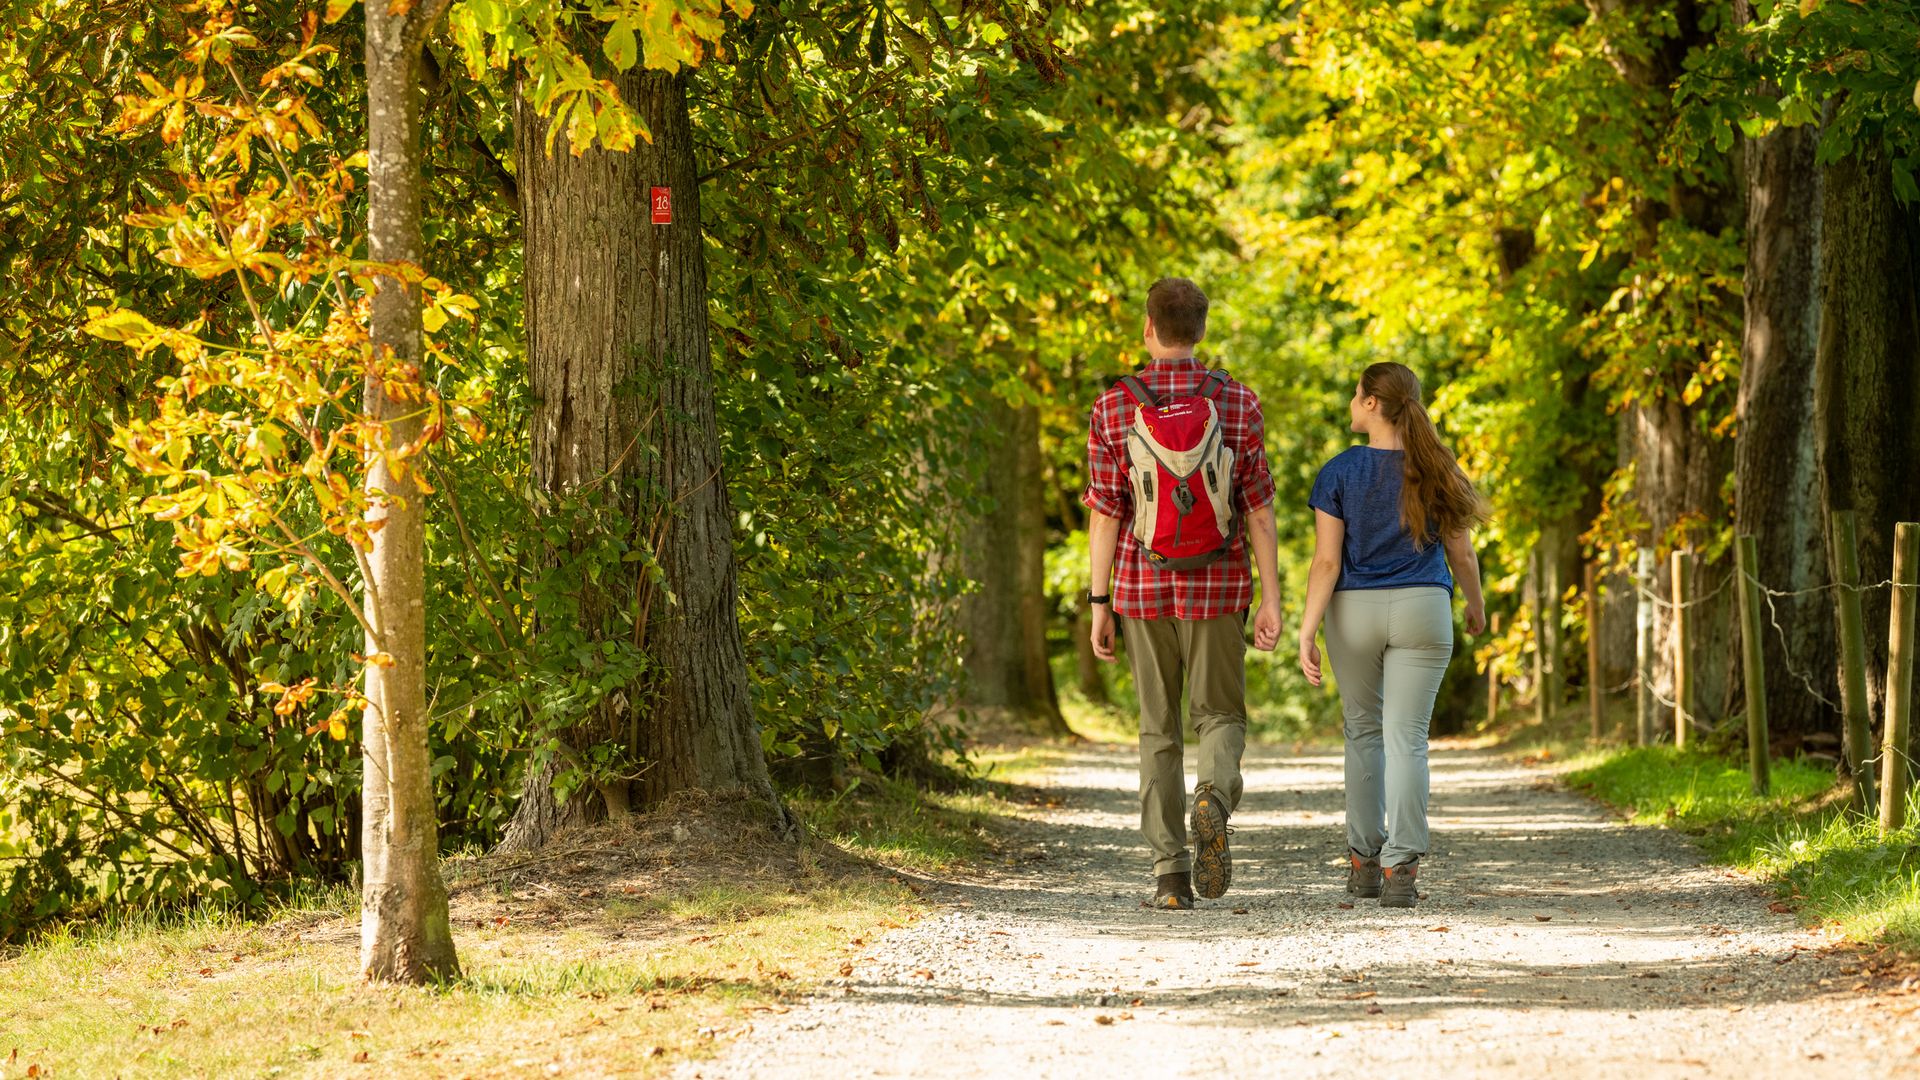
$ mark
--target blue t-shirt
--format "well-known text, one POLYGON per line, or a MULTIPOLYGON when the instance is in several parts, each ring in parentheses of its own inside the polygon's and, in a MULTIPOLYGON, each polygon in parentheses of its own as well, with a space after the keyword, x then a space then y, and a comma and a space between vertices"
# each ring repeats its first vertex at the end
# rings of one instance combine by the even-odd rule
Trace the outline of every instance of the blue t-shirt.
POLYGON ((1337 591, 1439 586, 1452 593, 1453 581, 1442 544, 1437 539, 1418 549, 1400 519, 1400 502, 1403 480, 1404 452, 1356 445, 1335 456, 1319 471, 1308 504, 1346 522, 1337 591))

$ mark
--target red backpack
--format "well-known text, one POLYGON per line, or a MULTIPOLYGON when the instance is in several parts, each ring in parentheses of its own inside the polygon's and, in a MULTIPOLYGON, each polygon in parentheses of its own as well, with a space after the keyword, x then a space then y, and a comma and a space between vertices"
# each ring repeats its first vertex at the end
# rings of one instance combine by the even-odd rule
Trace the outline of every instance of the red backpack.
POLYGON ((1223 370, 1208 370, 1192 394, 1161 402, 1135 376, 1119 380, 1138 408, 1127 435, 1134 508, 1133 533, 1153 566, 1165 570, 1193 570, 1227 557, 1241 525, 1233 497, 1235 453, 1226 443, 1216 398, 1231 382, 1223 370))

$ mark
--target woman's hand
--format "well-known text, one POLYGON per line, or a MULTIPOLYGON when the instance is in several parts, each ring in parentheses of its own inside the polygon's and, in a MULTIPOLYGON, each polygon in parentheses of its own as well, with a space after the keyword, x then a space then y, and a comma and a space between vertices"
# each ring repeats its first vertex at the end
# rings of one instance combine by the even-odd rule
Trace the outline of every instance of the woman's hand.
POLYGON ((1476 599, 1467 604, 1464 613, 1464 622, 1467 633, 1471 636, 1478 636, 1485 630, 1486 620, 1484 602, 1476 599))
POLYGON ((1303 635, 1299 642, 1299 665, 1310 686, 1318 687, 1322 685, 1322 675, 1320 654, 1313 636, 1303 635))

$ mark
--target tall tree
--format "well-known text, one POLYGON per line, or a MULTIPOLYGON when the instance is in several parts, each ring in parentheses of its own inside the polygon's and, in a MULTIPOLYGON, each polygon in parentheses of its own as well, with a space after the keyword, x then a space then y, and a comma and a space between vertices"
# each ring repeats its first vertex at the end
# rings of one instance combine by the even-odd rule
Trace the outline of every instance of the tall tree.
MULTIPOLYGON (((1733 467, 1734 448, 1708 411, 1695 408, 1702 373, 1727 366, 1714 358, 1735 331, 1739 299, 1727 282, 1713 277, 1714 244, 1734 227, 1739 195, 1723 157, 1690 171, 1676 170, 1635 194, 1627 302, 1649 310, 1651 376, 1638 389, 1625 416, 1634 465, 1635 503, 1647 526, 1641 540, 1663 552, 1676 544, 1714 554, 1728 518, 1723 486, 1733 467), (1652 293, 1648 287, 1672 288, 1671 260, 1690 249, 1706 256, 1686 284, 1690 311, 1652 293)), ((1610 62, 1645 112, 1645 159, 1657 160, 1677 109, 1674 88, 1696 53, 1712 43, 1716 25, 1708 4, 1685 0, 1587 0, 1602 29, 1610 62)), ((1688 620, 1695 709, 1709 724, 1724 719, 1735 686, 1733 660, 1735 593, 1722 587, 1732 570, 1731 556, 1696 559, 1688 620)), ((1658 620, 1656 680, 1663 695, 1672 695, 1675 621, 1669 616, 1658 620)), ((1660 573, 1656 590, 1665 602, 1674 599, 1670 577, 1660 573)))
MULTIPOLYGON (((1875 141, 1824 167, 1823 231, 1819 269, 1822 300, 1813 422, 1818 442, 1822 519, 1830 533, 1830 513, 1844 510, 1856 513, 1862 583, 1870 585, 1890 578, 1895 522, 1920 520, 1920 432, 1911 419, 1920 413, 1920 262, 1920 200, 1900 200, 1888 149, 1875 141)), ((1868 589, 1862 596, 1866 625, 1869 699, 1876 716, 1882 707, 1890 594, 1886 589, 1868 589)))
POLYGON ((1046 477, 1041 455, 1038 407, 1032 405, 1016 406, 994 397, 983 405, 971 439, 979 453, 975 456, 987 501, 963 535, 960 559, 965 574, 977 587, 960 600, 959 620, 966 643, 962 661, 966 676, 962 697, 953 704, 977 716, 1055 734, 1070 734, 1061 713, 1047 653, 1048 604, 1045 591, 1046 477))
POLYGON ((523 212, 529 369, 536 396, 532 465, 536 485, 556 499, 592 497, 612 511, 632 560, 616 563, 595 581, 579 580, 576 615, 591 635, 623 635, 647 657, 645 672, 598 698, 589 715, 556 735, 574 762, 612 746, 621 752, 595 769, 570 801, 555 798, 552 769, 531 773, 504 846, 537 848, 565 821, 655 804, 679 790, 737 792, 777 807, 750 702, 738 621, 732 519, 720 458, 709 349, 708 298, 698 178, 685 74, 631 70, 610 74, 623 102, 633 109, 651 136, 628 151, 576 146, 548 151, 552 121, 540 117, 522 90, 516 121, 523 212))
MULTIPOLYGON (((1828 580, 1822 495, 1812 408, 1821 317, 1822 172, 1815 162, 1819 125, 1778 126, 1745 141, 1742 178, 1746 191, 1744 310, 1734 493, 1736 530, 1756 536, 1757 574, 1770 588, 1790 593, 1814 589, 1828 580)), ((1779 736, 1835 731, 1839 717, 1798 682, 1805 677, 1828 701, 1837 700, 1835 627, 1826 595, 1809 593, 1776 599, 1764 621, 1763 662, 1773 681, 1768 706, 1770 729, 1779 736)), ((1735 11, 1742 26, 1753 24, 1752 3, 1740 0, 1735 11)))
MULTIPOLYGON (((366 977, 415 983, 458 975, 446 890, 438 869, 436 805, 428 755, 425 650, 424 506, 416 468, 379 453, 368 462, 366 525, 372 539, 366 570, 367 655, 378 658, 366 667, 362 735, 365 763, 362 828, 362 970, 366 977)), ((418 267, 423 262, 420 154, 422 49, 450 0, 424 0, 416 5, 370 3, 365 6, 365 68, 368 114, 368 240, 375 261, 418 267)), ((408 448, 430 439, 415 379, 423 361, 421 294, 417 282, 386 273, 375 279, 371 324, 372 362, 365 383, 363 411, 384 427, 388 444, 408 448)))

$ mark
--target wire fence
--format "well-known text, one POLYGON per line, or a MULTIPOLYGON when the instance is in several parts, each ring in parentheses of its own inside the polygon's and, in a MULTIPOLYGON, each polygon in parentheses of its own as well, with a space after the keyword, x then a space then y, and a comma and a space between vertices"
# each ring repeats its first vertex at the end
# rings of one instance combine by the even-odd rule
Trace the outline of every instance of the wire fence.
MULTIPOLYGON (((1780 618, 1778 602, 1844 590, 1861 595, 1897 587, 1901 584, 1892 578, 1869 584, 1835 582, 1794 590, 1776 589, 1752 574, 1736 569, 1707 594, 1677 602, 1648 589, 1637 574, 1620 570, 1615 576, 1627 578, 1637 599, 1669 612, 1703 606, 1714 600, 1740 577, 1754 586, 1766 604, 1768 620, 1778 640, 1787 671, 1808 695, 1835 713, 1844 713, 1844 707, 1822 692, 1809 669, 1795 663, 1794 650, 1780 618)), ((1882 741, 1871 754, 1851 766, 1857 771, 1877 773, 1890 751, 1905 761, 1909 770, 1915 769, 1917 759, 1906 747, 1888 746, 1882 741)), ((1600 690, 1601 695, 1612 696, 1631 690, 1638 691, 1643 682, 1642 659, 1636 659, 1636 671, 1624 681, 1600 690)), ((1661 708, 1680 711, 1681 703, 1660 692, 1657 686, 1647 679, 1646 691, 1661 708)))

